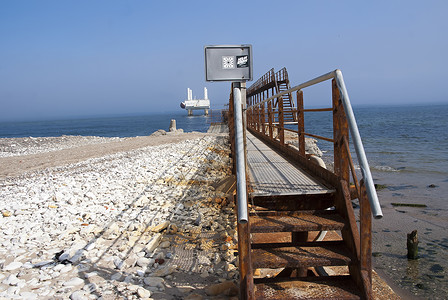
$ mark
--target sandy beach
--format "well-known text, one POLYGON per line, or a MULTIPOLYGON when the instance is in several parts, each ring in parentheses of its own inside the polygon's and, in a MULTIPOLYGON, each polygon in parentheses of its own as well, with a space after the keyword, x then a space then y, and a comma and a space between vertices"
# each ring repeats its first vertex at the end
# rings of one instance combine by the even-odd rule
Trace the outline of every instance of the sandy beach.
POLYGON ((0 176, 0 196, 2 200, 0 224, 3 239, 0 243, 0 299, 151 299, 195 299, 229 297, 236 295, 237 263, 234 254, 234 232, 233 204, 225 193, 226 179, 229 175, 229 154, 227 138, 218 134, 189 133, 181 134, 171 133, 166 135, 130 138, 66 137, 34 139, 1 139, 2 154, 0 176))
POLYGON ((393 287, 401 294, 403 299, 445 299, 448 292, 448 278, 447 274, 448 266, 448 242, 446 230, 448 226, 448 211, 446 205, 446 195, 448 191, 448 185, 438 177, 421 176, 417 175, 396 173, 373 173, 375 183, 385 185, 384 189, 377 191, 383 209, 384 217, 379 220, 373 220, 373 268, 393 287), (419 258, 415 260, 407 260, 406 236, 414 230, 418 231, 419 242, 418 246, 419 258), (423 204, 427 207, 398 206, 393 204, 423 204))

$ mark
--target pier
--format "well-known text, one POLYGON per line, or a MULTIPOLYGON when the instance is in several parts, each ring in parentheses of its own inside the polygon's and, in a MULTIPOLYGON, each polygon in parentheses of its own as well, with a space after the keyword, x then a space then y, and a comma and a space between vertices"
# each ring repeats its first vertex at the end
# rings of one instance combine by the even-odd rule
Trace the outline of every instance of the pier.
POLYGON ((341 72, 337 70, 291 88, 286 68, 277 72, 270 70, 245 91, 244 85, 239 95, 239 87, 245 83, 232 83, 229 104, 229 126, 235 173, 239 184, 236 199, 238 210, 238 241, 240 284, 240 299, 372 299, 371 222, 372 217, 381 218, 382 214, 352 110, 341 72), (316 84, 329 84, 332 94, 328 107, 316 109, 305 109, 303 89, 316 84), (333 129, 327 137, 308 132, 304 126, 305 113, 312 112, 332 112, 333 129), (332 161, 333 168, 327 169, 320 159, 305 151, 305 137, 309 137, 333 144, 334 153, 332 161), (358 180, 350 148, 350 140, 354 145, 363 178, 358 180), (359 219, 355 215, 352 204, 353 199, 358 199, 360 207, 359 219), (242 127, 238 127, 238 109, 243 110, 242 127), (240 96, 242 103, 240 108, 238 102, 240 96))

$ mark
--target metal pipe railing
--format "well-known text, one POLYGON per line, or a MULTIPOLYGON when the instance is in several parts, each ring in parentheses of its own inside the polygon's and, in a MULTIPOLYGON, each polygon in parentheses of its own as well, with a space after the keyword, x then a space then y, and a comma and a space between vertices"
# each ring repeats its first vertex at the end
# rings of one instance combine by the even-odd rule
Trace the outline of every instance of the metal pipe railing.
POLYGON ((246 178, 245 153, 244 144, 243 122, 242 109, 241 92, 240 88, 235 87, 233 91, 235 126, 235 140, 236 162, 237 184, 237 198, 238 220, 239 223, 248 223, 247 199, 246 178))
POLYGON ((325 81, 331 79, 335 79, 336 83, 341 95, 341 99, 347 119, 349 128, 360 167, 362 176, 364 180, 366 190, 373 216, 378 219, 383 216, 376 191, 368 162, 365 153, 354 114, 346 88, 341 71, 338 69, 293 87, 287 90, 272 96, 247 108, 249 109, 267 103, 284 95, 325 81))
POLYGON ((357 124, 346 88, 343 78, 341 70, 335 70, 335 75, 336 83, 341 93, 341 98, 347 119, 350 131, 353 141, 359 164, 361 169, 361 173, 364 179, 366 189, 372 212, 373 216, 378 219, 378 218, 382 218, 383 214, 380 206, 370 169, 359 132, 357 124))

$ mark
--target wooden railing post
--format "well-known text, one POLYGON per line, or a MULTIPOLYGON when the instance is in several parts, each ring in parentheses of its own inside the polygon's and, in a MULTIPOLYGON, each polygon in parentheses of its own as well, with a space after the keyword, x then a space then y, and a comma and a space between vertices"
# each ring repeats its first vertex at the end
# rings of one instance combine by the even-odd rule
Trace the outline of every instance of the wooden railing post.
POLYGON ((272 103, 270 100, 268 103, 268 117, 269 131, 269 135, 270 139, 273 139, 273 122, 272 107, 272 103))
POLYGON ((265 111, 265 104, 264 102, 261 106, 261 123, 262 129, 261 131, 264 136, 265 134, 265 124, 266 120, 265 111))
POLYGON ((298 131, 298 137, 299 153, 304 157, 306 156, 305 151, 305 137, 304 132, 305 134, 304 123, 304 112, 303 95, 303 91, 298 89, 297 94, 297 103, 298 131))
POLYGON ((283 102, 283 98, 281 95, 278 99, 278 108, 279 112, 278 119, 279 122, 278 135, 281 146, 285 144, 284 131, 284 121, 283 102))
POLYGON ((368 299, 372 298, 372 233, 372 214, 370 204, 368 200, 364 180, 361 180, 360 189, 360 197, 359 201, 360 207, 360 253, 361 273, 365 288, 366 288, 366 294, 368 295, 368 299))
POLYGON ((340 93, 335 80, 333 78, 332 83, 333 114, 334 147, 334 171, 337 176, 342 179, 349 183, 350 182, 349 157, 349 153, 345 151, 344 142, 344 137, 349 140, 348 124, 347 120, 340 96, 340 93))

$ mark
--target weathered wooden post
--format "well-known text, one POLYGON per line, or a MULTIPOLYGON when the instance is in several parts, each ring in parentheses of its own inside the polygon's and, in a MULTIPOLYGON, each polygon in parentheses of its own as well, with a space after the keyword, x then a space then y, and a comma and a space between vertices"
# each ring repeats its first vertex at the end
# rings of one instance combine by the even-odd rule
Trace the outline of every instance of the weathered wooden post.
POLYGON ((306 157, 305 148, 305 137, 304 132, 305 134, 304 123, 304 108, 303 97, 303 93, 300 89, 297 92, 297 106, 298 114, 297 112, 298 122, 298 139, 299 153, 304 157, 306 157))
POLYGON ((418 234, 416 229, 409 234, 407 234, 407 258, 410 259, 417 259, 418 257, 418 242, 419 244, 418 238, 418 234))

